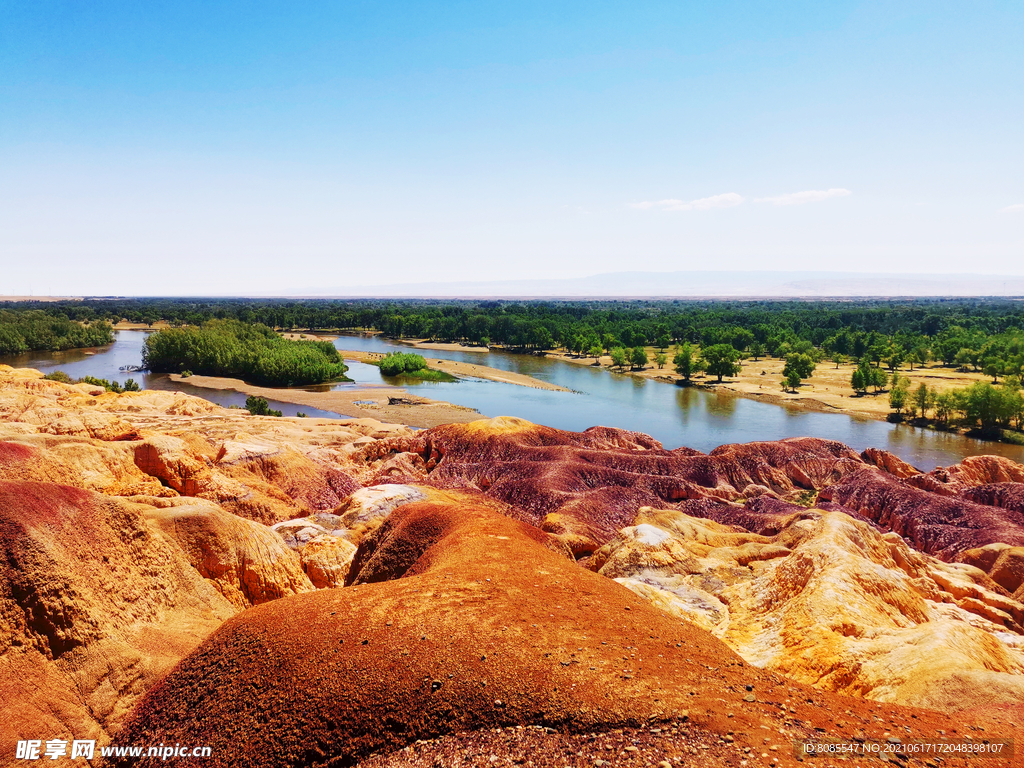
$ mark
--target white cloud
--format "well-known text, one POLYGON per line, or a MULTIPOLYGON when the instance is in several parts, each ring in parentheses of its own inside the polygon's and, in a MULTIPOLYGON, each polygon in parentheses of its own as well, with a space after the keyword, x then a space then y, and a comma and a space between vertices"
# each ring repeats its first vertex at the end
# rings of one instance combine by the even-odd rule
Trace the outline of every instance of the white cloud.
POLYGON ((768 203, 781 206, 799 205, 812 202, 816 202, 837 197, 844 197, 852 194, 850 190, 842 188, 834 188, 826 190, 809 190, 771 197, 757 198, 753 202, 762 203, 768 203))
POLYGON ((666 211, 704 210, 728 208, 738 206, 744 202, 744 198, 736 193, 726 193, 688 201, 676 199, 666 199, 658 201, 647 201, 630 204, 630 207, 638 209, 649 209, 653 208, 666 211))
POLYGON ((1024 203, 1019 204, 1014 204, 1001 209, 999 212, 1002 213, 1020 211, 1024 211, 1024 203))

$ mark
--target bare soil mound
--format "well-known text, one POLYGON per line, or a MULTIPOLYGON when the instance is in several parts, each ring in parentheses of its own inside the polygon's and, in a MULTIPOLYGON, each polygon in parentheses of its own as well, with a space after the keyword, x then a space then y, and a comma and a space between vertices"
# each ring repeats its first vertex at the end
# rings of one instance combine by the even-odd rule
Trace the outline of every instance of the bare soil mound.
MULTIPOLYGON (((754 749, 779 764, 794 763, 791 740, 815 734, 859 731, 877 739, 897 728, 902 738, 936 737, 939 728, 954 734, 965 725, 933 712, 865 702, 825 693, 752 668, 704 629, 671 617, 612 581, 578 567, 543 534, 467 499, 456 505, 421 501, 400 507, 362 546, 352 587, 294 596, 254 608, 232 619, 147 694, 118 740, 122 743, 200 743, 212 746, 212 756, 194 764, 243 766, 350 765, 379 754, 369 765, 432 764, 446 752, 444 737, 498 747, 493 728, 540 725, 564 763, 577 764, 579 735, 629 728, 606 738, 629 755, 626 735, 645 731, 645 755, 673 756, 713 741, 714 749, 700 750, 704 765, 736 765, 754 749), (422 739, 441 739, 415 763, 399 750, 422 739), (650 722, 667 723, 662 735, 650 731, 650 722)), ((547 764, 536 743, 505 740, 500 755, 547 764)))

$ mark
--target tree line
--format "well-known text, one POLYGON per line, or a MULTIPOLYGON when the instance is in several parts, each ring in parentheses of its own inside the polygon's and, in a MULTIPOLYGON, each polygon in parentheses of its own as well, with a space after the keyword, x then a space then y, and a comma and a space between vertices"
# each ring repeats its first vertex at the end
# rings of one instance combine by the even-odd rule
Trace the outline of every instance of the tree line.
POLYGON ((1003 299, 943 299, 832 301, 637 301, 304 300, 194 299, 125 299, 19 304, 54 316, 77 322, 126 320, 152 324, 161 319, 173 325, 198 325, 210 319, 234 319, 281 329, 377 329, 389 336, 475 344, 499 344, 513 349, 536 350, 563 348, 582 353, 599 346, 605 350, 688 342, 705 347, 727 343, 739 351, 786 356, 784 346, 806 341, 817 348, 854 357, 888 351, 893 341, 908 361, 928 346, 934 358, 952 364, 961 349, 969 350, 960 359, 967 365, 981 365, 1000 350, 984 349, 990 337, 1024 327, 1024 302, 1003 299))
POLYGON ((54 351, 106 345, 114 341, 113 329, 109 323, 96 319, 86 323, 79 322, 59 314, 52 314, 36 309, 16 311, 0 310, 0 355, 12 355, 32 351, 46 350, 54 351))
POLYGON ((913 388, 907 378, 895 373, 889 393, 889 405, 899 417, 926 420, 932 419, 944 425, 950 425, 957 421, 962 426, 990 430, 995 428, 1024 430, 1024 395, 1021 390, 1021 380, 1015 376, 1008 377, 998 386, 988 382, 975 382, 967 386, 940 392, 924 383, 913 388))

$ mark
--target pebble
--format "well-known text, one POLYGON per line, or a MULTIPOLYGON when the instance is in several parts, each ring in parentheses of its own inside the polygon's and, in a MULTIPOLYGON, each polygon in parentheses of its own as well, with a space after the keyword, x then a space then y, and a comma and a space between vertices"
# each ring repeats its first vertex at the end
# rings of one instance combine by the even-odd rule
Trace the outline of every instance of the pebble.
POLYGON ((748 702, 754 702, 756 701, 756 697, 752 694, 748 694, 744 696, 743 697, 743 701, 748 702))

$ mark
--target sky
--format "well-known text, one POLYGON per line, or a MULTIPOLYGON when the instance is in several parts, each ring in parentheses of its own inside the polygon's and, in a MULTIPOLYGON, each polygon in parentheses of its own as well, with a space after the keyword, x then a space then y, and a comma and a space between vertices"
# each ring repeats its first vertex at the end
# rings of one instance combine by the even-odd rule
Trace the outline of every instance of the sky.
POLYGON ((821 270, 1024 275, 1024 4, 1018 2, 695 2, 315 2, 63 2, 0 0, 0 295, 259 295, 420 281, 568 278, 624 270, 821 270))

